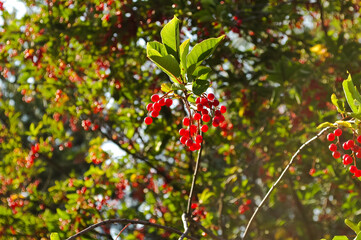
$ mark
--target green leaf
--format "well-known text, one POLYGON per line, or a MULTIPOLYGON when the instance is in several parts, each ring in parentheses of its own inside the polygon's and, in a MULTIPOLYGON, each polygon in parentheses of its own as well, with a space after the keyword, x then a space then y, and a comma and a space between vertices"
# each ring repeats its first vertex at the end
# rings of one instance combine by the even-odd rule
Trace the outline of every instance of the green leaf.
POLYGON ((186 89, 184 85, 177 83, 173 83, 171 87, 171 90, 185 90, 186 89))
POLYGON ((211 84, 207 81, 201 80, 195 80, 197 81, 193 81, 192 88, 193 93, 197 95, 200 95, 206 91, 210 85, 211 84))
POLYGON ((328 127, 335 127, 336 129, 336 127, 333 123, 327 122, 325 122, 317 126, 317 129, 322 129, 328 127))
POLYGON ((162 56, 160 52, 153 48, 152 44, 148 43, 147 44, 147 57, 152 61, 163 71, 170 77, 173 82, 178 83, 178 79, 180 75, 180 70, 179 65, 176 59, 172 55, 168 55, 162 56))
POLYGON ((169 83, 162 83, 161 85, 161 89, 162 91, 167 93, 168 92, 172 90, 172 85, 169 83))
POLYGON ((344 219, 346 220, 344 221, 347 226, 350 227, 357 235, 360 231, 360 230, 357 225, 348 219, 344 219))
POLYGON ((192 76, 194 76, 195 79, 200 80, 207 80, 208 76, 211 71, 211 68, 203 66, 198 66, 193 73, 192 76))
POLYGON ((331 240, 350 240, 345 236, 336 236, 331 240))
POLYGON ((57 233, 51 233, 50 238, 52 240, 60 240, 59 234, 57 233))
POLYGON ((338 112, 343 113, 346 111, 345 108, 344 101, 338 99, 336 95, 334 94, 331 95, 331 99, 332 103, 336 106, 338 112))
POLYGON ((187 56, 189 52, 189 49, 190 39, 189 39, 185 41, 180 45, 180 57, 181 73, 184 79, 185 79, 185 74, 187 70, 187 56))
POLYGON ((164 45, 159 42, 155 41, 151 41, 153 42, 148 42, 147 45, 147 53, 148 51, 148 47, 152 49, 158 51, 156 52, 152 52, 152 55, 157 55, 157 53, 161 56, 163 56, 168 55, 166 49, 164 45))
POLYGON ((161 31, 161 34, 162 42, 165 46, 167 53, 173 55, 178 62, 178 56, 180 40, 179 37, 179 24, 180 20, 175 16, 174 17, 170 22, 165 25, 161 31))
POLYGON ((187 74, 191 76, 193 72, 196 68, 198 66, 213 53, 215 49, 223 38, 226 36, 224 35, 220 36, 222 37, 214 38, 210 38, 203 41, 195 45, 193 49, 191 51, 187 56, 187 74))
POLYGON ((360 113, 361 108, 359 107, 357 107, 361 105, 361 96, 354 85, 352 81, 351 75, 349 73, 348 79, 344 80, 343 83, 343 88, 348 104, 353 112, 356 113, 360 113), (359 103, 356 106, 355 102, 359 103))
POLYGON ((352 128, 352 127, 351 123, 346 121, 343 121, 339 120, 341 121, 336 121, 335 123, 344 127, 351 128, 352 128))

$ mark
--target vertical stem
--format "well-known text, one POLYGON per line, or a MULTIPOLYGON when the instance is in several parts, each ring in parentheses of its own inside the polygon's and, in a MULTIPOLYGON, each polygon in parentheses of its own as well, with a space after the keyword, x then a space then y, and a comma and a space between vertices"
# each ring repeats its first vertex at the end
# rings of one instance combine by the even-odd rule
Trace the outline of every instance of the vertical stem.
MULTIPOLYGON (((192 183, 188 200, 187 211, 186 210, 186 215, 189 216, 191 209, 191 204, 194 193, 194 191, 196 180, 198 173, 199 168, 201 159, 201 154, 203 146, 203 141, 201 144, 200 150, 199 148, 197 159, 196 162, 196 164, 193 175, 192 183)), ((203 133, 201 133, 202 138, 203 137, 203 133)))

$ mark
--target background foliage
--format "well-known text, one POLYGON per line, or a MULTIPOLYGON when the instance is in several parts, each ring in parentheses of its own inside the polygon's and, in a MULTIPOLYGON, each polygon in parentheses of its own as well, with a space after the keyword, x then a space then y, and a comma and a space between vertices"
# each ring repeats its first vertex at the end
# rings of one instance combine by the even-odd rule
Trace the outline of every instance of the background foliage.
MULTIPOLYGON (((146 42, 159 40, 161 27, 176 15, 181 21, 181 42, 191 37, 191 45, 210 37, 227 36, 207 62, 213 69, 210 88, 228 109, 222 130, 213 128, 204 136, 205 144, 200 175, 197 182, 197 216, 202 225, 225 239, 237 238, 241 233, 255 208, 298 147, 317 131, 315 126, 326 121, 334 122, 337 118, 336 108, 329 102, 332 92, 342 98, 342 81, 347 77, 346 69, 352 74, 355 85, 360 86, 360 6, 357 0, 344 1, 228 0, 175 1, 155 0, 148 1, 114 0, 26 0, 27 14, 19 19, 0 7, 4 23, 0 28, 0 69, 1 73, 0 126, 0 235, 2 239, 48 239, 51 232, 58 232, 62 240, 89 226, 104 219, 117 218, 140 219, 182 229, 181 216, 185 209, 196 157, 179 143, 178 130, 186 113, 183 104, 175 102, 171 109, 162 109, 161 115, 149 127, 143 124, 151 94, 160 92, 160 85, 171 80, 146 58, 146 42)), ((344 223, 345 218, 360 222, 361 190, 359 180, 354 178, 339 160, 334 160, 327 148, 326 140, 322 138, 304 151, 256 219, 249 235, 250 239, 329 239, 335 235, 356 235, 344 223)), ((176 239, 177 235, 153 228, 131 225, 121 235, 122 239, 176 239)), ((113 239, 124 226, 113 225, 95 229, 81 239, 113 239)), ((202 232, 194 229, 193 236, 202 237, 202 232)))

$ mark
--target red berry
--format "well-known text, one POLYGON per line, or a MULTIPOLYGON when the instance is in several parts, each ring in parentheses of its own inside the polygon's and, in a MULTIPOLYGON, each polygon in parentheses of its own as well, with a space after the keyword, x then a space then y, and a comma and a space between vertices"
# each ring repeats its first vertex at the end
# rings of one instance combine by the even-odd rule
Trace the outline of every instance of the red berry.
POLYGON ((189 126, 190 122, 190 119, 186 117, 183 119, 183 125, 185 126, 189 126))
POLYGON ((335 136, 341 136, 342 134, 342 130, 338 128, 338 130, 337 128, 334 132, 335 136))
POLYGON ((208 114, 208 110, 206 109, 204 109, 200 112, 202 112, 202 115, 208 114))
POLYGON ((150 111, 148 112, 152 111, 153 107, 153 104, 151 103, 150 102, 147 106, 147 111, 150 111))
POLYGON ((150 125, 153 121, 154 120, 150 117, 146 117, 144 120, 145 124, 150 125))
POLYGON ((359 169, 357 169, 354 174, 355 177, 361 177, 361 170, 359 169))
POLYGON ((332 144, 329 145, 329 147, 330 151, 335 152, 337 150, 337 146, 336 145, 332 143, 332 144))
POLYGON ((222 114, 220 110, 216 110, 214 113, 215 116, 221 116, 222 114))
POLYGON ((165 104, 165 99, 163 98, 158 101, 158 102, 160 106, 164 106, 165 104))
POLYGON ((351 165, 349 168, 349 171, 352 173, 354 173, 358 170, 356 166, 355 165, 351 165))
POLYGON ((217 107, 219 105, 219 101, 218 100, 214 100, 212 104, 213 106, 217 107))
POLYGON ((159 116, 159 112, 157 111, 152 111, 151 114, 152 117, 155 118, 159 116))
POLYGON ((334 141, 335 139, 335 134, 333 133, 329 133, 327 136, 328 141, 334 141))
POLYGON ((199 104, 201 102, 201 98, 199 97, 197 97, 196 100, 196 104, 199 104))
POLYGON ((204 138, 200 135, 197 135, 196 138, 196 143, 200 144, 201 142, 202 144, 203 139, 204 138))
POLYGON ((312 177, 313 173, 314 175, 316 171, 315 168, 311 168, 309 172, 309 173, 312 177))
POLYGON ((361 135, 357 137, 357 142, 361 144, 361 135))
POLYGON ((194 120, 197 121, 201 118, 201 114, 197 113, 195 113, 193 117, 194 120))
POLYGON ((186 132, 186 129, 183 129, 183 128, 179 130, 179 134, 182 136, 184 136, 186 132))
POLYGON ((154 110, 159 112, 161 109, 161 105, 157 102, 153 104, 153 110, 154 110))
POLYGON ((191 125, 189 131, 190 129, 190 133, 193 134, 197 132, 197 126, 195 125, 191 125))
POLYGON ((196 203, 192 203, 191 206, 192 209, 196 209, 198 206, 198 204, 196 203))
POLYGON ((168 108, 169 107, 173 104, 173 100, 171 99, 167 99, 165 100, 165 104, 168 108))
POLYGON ((209 93, 207 96, 208 100, 212 101, 212 99, 213 101, 215 97, 213 93, 209 93))
POLYGON ((186 142, 188 139, 188 137, 184 136, 183 135, 180 139, 180 141, 182 144, 186 144, 186 142))
POLYGON ((202 116, 202 121, 207 122, 209 122, 211 118, 210 117, 208 114, 206 114, 202 116))
POLYGON ((203 125, 201 128, 201 131, 205 133, 206 132, 208 131, 208 126, 207 125, 203 125))
POLYGON ((342 146, 344 150, 348 150, 351 148, 348 146, 348 142, 345 142, 345 144, 344 142, 342 146))
POLYGON ((189 138, 186 142, 186 144, 189 148, 190 147, 193 145, 193 141, 190 139, 189 138))
POLYGON ((199 103, 198 105, 197 103, 197 111, 202 111, 203 109, 203 105, 199 103))
POLYGON ((357 151, 356 153, 356 157, 359 158, 361 158, 361 151, 357 151))
POLYGON ((346 165, 351 164, 353 161, 352 157, 346 154, 343 156, 343 164, 346 165))
POLYGON ((151 100, 152 102, 156 102, 160 99, 159 95, 155 94, 151 96, 151 100))
POLYGON ((207 99, 202 97, 200 101, 201 104, 204 105, 208 103, 208 100, 207 99))
POLYGON ((221 106, 220 109, 221 113, 225 113, 227 109, 226 106, 221 106))
POLYGON ((341 156, 340 152, 336 151, 332 153, 332 156, 336 159, 341 157, 341 156))
POLYGON ((354 141, 352 140, 348 140, 347 143, 348 147, 350 148, 354 147, 354 141))
POLYGON ((218 127, 219 125, 219 121, 220 123, 219 118, 220 117, 215 117, 212 122, 212 124, 214 127, 218 127))

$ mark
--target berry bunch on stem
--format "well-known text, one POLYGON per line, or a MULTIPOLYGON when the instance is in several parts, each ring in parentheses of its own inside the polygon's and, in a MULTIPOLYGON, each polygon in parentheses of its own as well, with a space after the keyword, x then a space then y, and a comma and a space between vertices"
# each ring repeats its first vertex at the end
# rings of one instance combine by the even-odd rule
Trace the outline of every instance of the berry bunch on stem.
POLYGON ((356 177, 361 177, 361 169, 358 169, 356 165, 356 160, 357 158, 361 158, 361 147, 357 144, 361 144, 361 134, 360 136, 356 136, 355 132, 353 138, 354 139, 350 139, 347 140, 341 144, 341 140, 340 138, 342 135, 343 131, 339 128, 337 128, 333 133, 329 133, 327 136, 327 140, 333 143, 336 139, 336 142, 329 145, 329 149, 332 153, 332 156, 336 159, 340 158, 342 154, 342 163, 346 166, 350 165, 349 167, 349 171, 356 177), (355 140, 353 140, 356 139, 356 143, 355 140))
MULTIPOLYGON (((184 96, 177 95, 177 97, 181 98, 188 113, 188 116, 183 118, 182 123, 184 127, 179 130, 180 142, 184 145, 188 147, 188 150, 193 151, 199 150, 203 141, 203 133, 207 132, 209 129, 208 123, 212 123, 212 127, 218 127, 225 121, 225 117, 223 115, 227 110, 225 106, 219 106, 219 101, 212 92, 208 94, 204 93, 201 96, 197 97, 195 103, 189 102, 188 97, 192 94, 184 90, 184 96)), ((166 98, 170 92, 161 97, 156 94, 152 95, 151 99, 152 103, 147 104, 148 116, 143 120, 148 126, 153 122, 153 118, 158 117, 162 106, 170 107, 173 103, 173 99, 166 98)))

